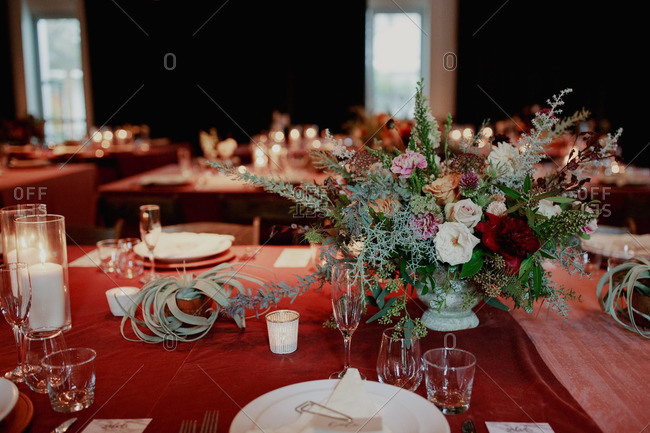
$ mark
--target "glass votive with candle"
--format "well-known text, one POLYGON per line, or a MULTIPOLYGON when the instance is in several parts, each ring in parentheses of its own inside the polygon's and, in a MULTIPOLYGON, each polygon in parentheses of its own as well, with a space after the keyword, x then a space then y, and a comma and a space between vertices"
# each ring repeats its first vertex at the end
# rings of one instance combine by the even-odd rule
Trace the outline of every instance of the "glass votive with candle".
POLYGON ((29 329, 46 328, 58 328, 66 331, 71 328, 71 315, 70 306, 65 219, 62 215, 47 214, 20 217, 15 220, 17 245, 17 255, 18 261, 27 262, 32 285, 32 300, 29 319, 29 329))
POLYGON ((269 148, 265 142, 259 141, 251 144, 251 156, 254 169, 264 169, 268 166, 269 160, 269 153, 268 155, 269 148))
POLYGON ((302 134, 301 130, 299 126, 293 126, 289 131, 289 135, 288 140, 289 146, 291 149, 298 148, 300 147, 302 140, 302 134))
POLYGON ((2 250, 4 263, 17 263, 16 240, 16 235, 15 220, 20 217, 26 216, 41 215, 47 214, 46 204, 33 204, 27 203, 7 206, 0 209, 0 233, 2 240, 2 250))
POLYGON ((271 171, 283 171, 285 167, 285 163, 286 159, 287 151, 286 147, 279 143, 274 143, 270 148, 268 155, 269 160, 268 164, 271 171))
POLYGON ((305 125, 304 130, 304 136, 305 140, 309 143, 310 142, 318 137, 318 126, 316 125, 305 125))
POLYGON ((271 352, 278 354, 286 354, 294 352, 297 348, 298 337, 299 313, 291 310, 276 310, 265 315, 269 342, 271 352))

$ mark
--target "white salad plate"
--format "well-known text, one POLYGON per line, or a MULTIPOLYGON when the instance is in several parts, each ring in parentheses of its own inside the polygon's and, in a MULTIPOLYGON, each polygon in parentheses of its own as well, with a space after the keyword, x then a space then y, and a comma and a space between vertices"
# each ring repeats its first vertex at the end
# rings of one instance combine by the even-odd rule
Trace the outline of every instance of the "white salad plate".
POLYGON ((12 382, 4 378, 0 378, 0 421, 2 421, 14 408, 18 400, 19 392, 17 386, 12 382))

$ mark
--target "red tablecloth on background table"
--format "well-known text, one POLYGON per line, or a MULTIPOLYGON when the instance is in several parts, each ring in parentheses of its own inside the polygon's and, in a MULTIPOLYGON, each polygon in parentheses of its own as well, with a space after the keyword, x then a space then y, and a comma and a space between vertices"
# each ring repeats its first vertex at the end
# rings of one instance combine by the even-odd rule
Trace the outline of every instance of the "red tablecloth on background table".
POLYGON ((0 207, 29 203, 45 203, 49 213, 65 215, 67 225, 93 226, 96 221, 96 193, 97 169, 94 164, 54 164, 36 168, 15 168, 5 170, 0 176, 0 207))
MULTIPOLYGON (((219 431, 227 432, 233 418, 246 404, 265 393, 290 384, 328 378, 329 374, 340 369, 343 361, 343 340, 338 331, 322 327, 331 314, 330 290, 311 291, 299 297, 291 304, 284 300, 281 305, 301 312, 298 351, 285 355, 272 354, 269 349, 266 326, 263 319, 248 319, 246 329, 239 329, 231 319, 220 318, 209 333, 199 341, 168 346, 125 341, 120 334, 120 319, 110 315, 104 291, 126 281, 102 274, 97 268, 70 268, 70 276, 72 311, 72 329, 65 334, 68 346, 90 346, 98 352, 96 399, 91 407, 75 414, 79 419, 69 432, 80 432, 92 419, 137 418, 153 418, 145 432, 177 432, 182 420, 190 418, 200 420, 207 409, 220 409, 219 431)), ((457 346, 475 353, 478 361, 470 410, 464 414, 446 416, 453 432, 458 432, 463 421, 472 417, 479 433, 487 432, 484 421, 549 422, 555 432, 597 432, 602 431, 551 372, 524 331, 510 313, 482 305, 478 307, 479 327, 454 333, 457 346)), ((371 380, 377 380, 375 365, 383 326, 375 323, 360 325, 352 339, 352 363, 371 380)), ((22 383, 18 388, 32 399, 35 413, 30 432, 47 432, 71 415, 52 412, 46 395, 32 393, 22 383)), ((283 247, 265 247, 251 263, 272 269, 280 280, 295 281, 295 275, 308 272, 305 268, 271 268, 283 247)), ((0 368, 9 369, 15 362, 15 349, 9 327, 4 325, 1 330, 3 344, 0 348, 0 368)), ((446 333, 430 331, 422 343, 422 350, 443 346, 446 333)), ((70 247, 69 259, 73 260, 81 254, 77 247, 70 247)), ((423 382, 417 390, 418 395, 427 396, 423 382)), ((411 304, 414 314, 419 314, 419 304, 415 302, 411 304)), ((232 247, 237 254, 244 253, 244 247, 232 247)))

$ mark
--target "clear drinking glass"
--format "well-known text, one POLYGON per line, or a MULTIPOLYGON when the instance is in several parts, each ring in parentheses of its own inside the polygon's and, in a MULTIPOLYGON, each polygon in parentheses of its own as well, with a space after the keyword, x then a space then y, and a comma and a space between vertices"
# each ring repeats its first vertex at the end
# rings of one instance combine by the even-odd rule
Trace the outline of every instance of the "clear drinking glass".
POLYGON ((116 272, 116 265, 118 249, 118 239, 104 239, 106 240, 101 240, 96 243, 98 253, 100 261, 100 266, 101 270, 107 273, 111 273, 116 272))
POLYGON ((47 393, 47 385, 45 372, 41 364, 42 359, 46 356, 57 351, 66 349, 65 338, 64 340, 63 331, 59 328, 40 328, 29 330, 25 336, 25 357, 23 366, 24 376, 24 381, 31 390, 38 393, 47 393))
POLYGON ((142 241, 144 242, 148 249, 151 269, 150 274, 145 276, 141 281, 145 283, 159 278, 155 271, 155 266, 154 249, 162 231, 160 207, 157 205, 149 204, 140 206, 139 211, 139 227, 142 241))
POLYGON ((95 364, 96 352, 90 348, 71 348, 52 353, 43 358, 42 363, 45 373, 49 398, 53 411, 63 413, 76 412, 87 408, 94 402, 95 386, 95 364))
POLYGON ((131 279, 139 277, 143 272, 143 264, 141 259, 135 251, 134 246, 140 242, 139 238, 130 238, 125 238, 119 239, 117 244, 116 269, 117 274, 124 278, 131 279))
POLYGON ((400 387, 407 390, 415 391, 419 386, 423 377, 421 352, 419 338, 414 335, 406 336, 403 330, 398 332, 396 328, 392 327, 383 331, 381 341, 377 363, 377 370, 378 378, 380 382, 400 387))
MULTIPOLYGON (((342 378, 350 367, 350 348, 352 336, 359 324, 364 304, 364 294, 359 279, 355 277, 350 269, 343 265, 332 266, 331 289, 331 293, 333 312, 337 327, 343 336, 345 356, 344 366, 343 370, 331 374, 329 378, 342 378)), ((360 376, 365 379, 364 375, 360 376)))
POLYGON ((427 398, 439 408, 443 414, 457 414, 465 412, 469 409, 476 364, 476 357, 470 352, 459 349, 446 347, 427 350, 423 356, 427 398))
POLYGON ((11 325, 13 329, 18 357, 17 367, 5 374, 4 377, 17 383, 23 382, 24 342, 24 331, 28 318, 31 302, 31 285, 27 263, 17 262, 0 265, 0 307, 4 316, 6 321, 11 325))

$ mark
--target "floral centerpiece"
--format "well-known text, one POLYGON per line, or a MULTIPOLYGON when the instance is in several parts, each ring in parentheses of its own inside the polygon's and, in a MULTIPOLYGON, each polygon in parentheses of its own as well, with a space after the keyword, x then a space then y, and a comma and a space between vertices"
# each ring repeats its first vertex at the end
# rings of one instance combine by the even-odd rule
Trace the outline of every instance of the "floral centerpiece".
POLYGON ((606 164, 616 149, 621 130, 601 136, 591 133, 578 134, 565 165, 544 176, 535 176, 535 168, 545 158, 544 148, 557 137, 571 133, 574 126, 588 118, 589 113, 583 109, 568 117, 560 117, 563 99, 571 90, 564 90, 548 101, 548 107, 536 113, 532 128, 514 140, 485 133, 487 122, 472 138, 464 138, 455 149, 448 139, 452 123, 451 115, 443 127, 432 116, 419 81, 417 88, 413 127, 408 141, 387 148, 376 142, 354 147, 327 134, 331 148, 311 151, 313 166, 332 174, 321 184, 306 181, 296 186, 277 177, 266 177, 218 166, 223 171, 242 180, 294 201, 303 216, 306 208, 320 217, 319 222, 304 234, 309 242, 323 244, 323 263, 311 277, 322 283, 329 279, 332 263, 347 261, 367 288, 367 300, 377 310, 369 320, 392 323, 421 335, 429 329, 446 330, 477 326, 477 318, 456 321, 443 314, 455 297, 464 313, 471 315, 471 308, 480 298, 492 306, 508 309, 508 305, 531 312, 536 301, 547 300, 560 314, 567 315, 567 301, 574 298, 573 291, 554 282, 542 264, 549 259, 574 272, 583 272, 580 263, 580 240, 595 230, 599 210, 597 202, 586 200, 580 192, 587 181, 586 170, 606 164), (413 317, 407 309, 408 301, 417 296, 427 302, 429 316, 413 317))

